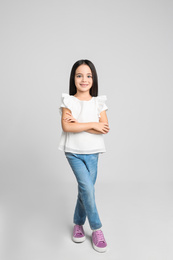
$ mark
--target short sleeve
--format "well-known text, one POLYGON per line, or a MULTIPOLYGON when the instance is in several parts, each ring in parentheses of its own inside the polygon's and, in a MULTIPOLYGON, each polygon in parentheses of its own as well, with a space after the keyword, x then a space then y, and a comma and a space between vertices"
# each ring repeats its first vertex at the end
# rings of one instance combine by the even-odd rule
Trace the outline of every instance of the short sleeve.
POLYGON ((61 115, 62 113, 62 108, 64 107, 69 109, 74 117, 77 118, 77 117, 80 112, 80 107, 79 105, 74 98, 74 97, 68 94, 64 93, 62 93, 61 102, 61 106, 60 104, 59 111, 61 115))
POLYGON ((105 110, 108 110, 108 108, 106 104, 107 98, 104 94, 103 96, 99 96, 96 98, 97 102, 97 113, 100 118, 100 113, 105 110))
POLYGON ((61 100, 61 104, 59 108, 59 111, 61 115, 62 113, 62 108, 65 107, 71 110, 71 106, 72 107, 70 95, 65 93, 62 93, 61 100))

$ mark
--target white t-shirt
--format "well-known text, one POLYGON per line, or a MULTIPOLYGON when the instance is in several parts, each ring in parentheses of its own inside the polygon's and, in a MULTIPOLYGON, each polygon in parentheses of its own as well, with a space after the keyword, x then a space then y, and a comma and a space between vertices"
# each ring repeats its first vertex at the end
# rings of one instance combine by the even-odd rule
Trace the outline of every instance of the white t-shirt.
MULTIPOLYGON (((71 112, 74 118, 80 123, 95 122, 99 122, 100 113, 103 111, 108 109, 105 103, 106 99, 107 100, 106 96, 102 96, 92 97, 92 99, 88 101, 82 101, 72 95, 70 95, 63 93, 62 96, 62 103, 60 107, 60 112, 62 115, 62 107, 68 108, 71 112)), ((69 152, 79 154, 86 154, 101 153, 106 152, 104 141, 104 137, 103 134, 92 134, 84 131, 79 133, 67 132, 62 131, 61 139, 60 140, 59 149, 65 152, 69 152)))

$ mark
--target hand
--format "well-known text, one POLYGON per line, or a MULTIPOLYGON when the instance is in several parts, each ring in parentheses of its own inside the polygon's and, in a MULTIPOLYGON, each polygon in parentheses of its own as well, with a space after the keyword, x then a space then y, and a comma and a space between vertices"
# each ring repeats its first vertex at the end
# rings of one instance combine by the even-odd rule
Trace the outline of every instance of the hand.
POLYGON ((71 113, 68 112, 66 113, 67 117, 66 116, 63 120, 67 122, 74 123, 78 121, 73 117, 71 113))
POLYGON ((107 134, 108 133, 110 129, 108 123, 99 122, 95 122, 94 125, 93 129, 100 132, 104 134, 107 134))

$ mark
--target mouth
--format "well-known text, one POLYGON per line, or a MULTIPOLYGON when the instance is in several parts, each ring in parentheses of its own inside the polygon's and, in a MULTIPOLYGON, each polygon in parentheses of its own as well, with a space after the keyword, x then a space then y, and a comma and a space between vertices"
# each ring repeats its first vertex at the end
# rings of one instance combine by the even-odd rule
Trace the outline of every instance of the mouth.
POLYGON ((87 84, 80 84, 81 87, 87 87, 89 85, 87 84))

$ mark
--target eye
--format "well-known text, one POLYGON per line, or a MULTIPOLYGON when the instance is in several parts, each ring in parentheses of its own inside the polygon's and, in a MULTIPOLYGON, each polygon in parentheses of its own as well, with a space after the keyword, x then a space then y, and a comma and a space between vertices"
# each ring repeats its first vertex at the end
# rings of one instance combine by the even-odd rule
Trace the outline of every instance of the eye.
POLYGON ((81 78, 81 75, 78 75, 75 77, 80 78, 81 78))
POLYGON ((92 78, 92 76, 90 75, 88 75, 88 78, 92 78))

